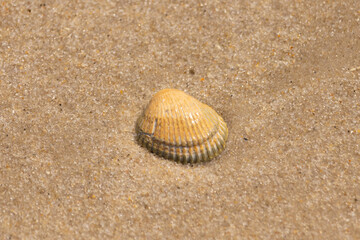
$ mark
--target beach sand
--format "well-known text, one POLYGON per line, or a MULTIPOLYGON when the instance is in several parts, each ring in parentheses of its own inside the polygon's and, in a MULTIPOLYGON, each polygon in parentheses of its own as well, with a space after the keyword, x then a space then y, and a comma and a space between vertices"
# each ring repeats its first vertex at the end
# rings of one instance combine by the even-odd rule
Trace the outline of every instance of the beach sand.
POLYGON ((360 0, 333 1, 281 0, 203 1, 92 1, 88 0, 20 1, 2 0, 0 4, 0 239, 360 239, 360 0), (134 129, 136 120, 154 94, 163 88, 174 88, 182 90, 214 108, 228 124, 229 136, 226 149, 219 157, 206 164, 183 165, 158 157, 136 143, 134 129))

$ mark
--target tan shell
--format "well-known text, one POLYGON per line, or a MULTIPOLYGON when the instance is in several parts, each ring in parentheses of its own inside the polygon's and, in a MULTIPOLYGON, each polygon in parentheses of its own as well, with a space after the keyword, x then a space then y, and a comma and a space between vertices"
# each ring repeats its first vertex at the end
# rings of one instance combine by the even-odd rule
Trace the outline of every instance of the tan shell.
POLYGON ((194 98, 179 90, 173 89, 164 89, 155 94, 141 116, 138 120, 136 126, 136 130, 138 142, 153 152, 168 159, 172 159, 184 163, 192 163, 208 161, 221 153, 224 149, 228 134, 227 126, 223 119, 209 106, 200 102, 194 98))

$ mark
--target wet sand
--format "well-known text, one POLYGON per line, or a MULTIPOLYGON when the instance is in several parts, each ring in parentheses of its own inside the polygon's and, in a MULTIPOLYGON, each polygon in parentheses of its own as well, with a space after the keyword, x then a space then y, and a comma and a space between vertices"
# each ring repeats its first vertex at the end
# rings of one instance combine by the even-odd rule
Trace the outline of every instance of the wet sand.
POLYGON ((334 1, 166 1, 6 1, 0 1, 0 239, 338 239, 360 239, 360 3, 356 0, 334 1), (136 143, 134 132, 135 121, 154 93, 165 88, 176 88, 182 90, 214 108, 228 124, 229 137, 225 151, 216 159, 206 164, 184 165, 157 157, 136 143))

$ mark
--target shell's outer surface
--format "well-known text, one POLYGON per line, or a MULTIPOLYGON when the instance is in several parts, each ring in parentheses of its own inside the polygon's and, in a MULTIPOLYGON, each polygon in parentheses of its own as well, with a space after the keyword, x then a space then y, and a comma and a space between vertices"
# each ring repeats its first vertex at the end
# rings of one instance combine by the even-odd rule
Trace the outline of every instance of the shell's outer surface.
POLYGON ((222 117, 215 112, 212 108, 179 90, 173 89, 164 89, 155 94, 139 119, 136 126, 137 137, 140 144, 155 153, 168 159, 172 159, 184 163, 192 163, 208 161, 221 153, 224 149, 228 134, 227 126, 222 117))

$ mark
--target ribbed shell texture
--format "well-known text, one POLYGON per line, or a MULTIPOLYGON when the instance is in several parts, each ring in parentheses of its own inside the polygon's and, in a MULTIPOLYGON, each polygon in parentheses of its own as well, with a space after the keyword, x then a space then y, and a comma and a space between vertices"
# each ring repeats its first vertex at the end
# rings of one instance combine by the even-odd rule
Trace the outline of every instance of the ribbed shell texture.
POLYGON ((151 151, 165 158, 170 159, 184 163, 192 163, 208 161, 221 153, 224 149, 228 134, 227 126, 223 119, 209 106, 200 102, 194 98, 179 90, 173 89, 164 89, 155 94, 143 113, 137 121, 136 130, 139 143, 147 148, 151 151))

